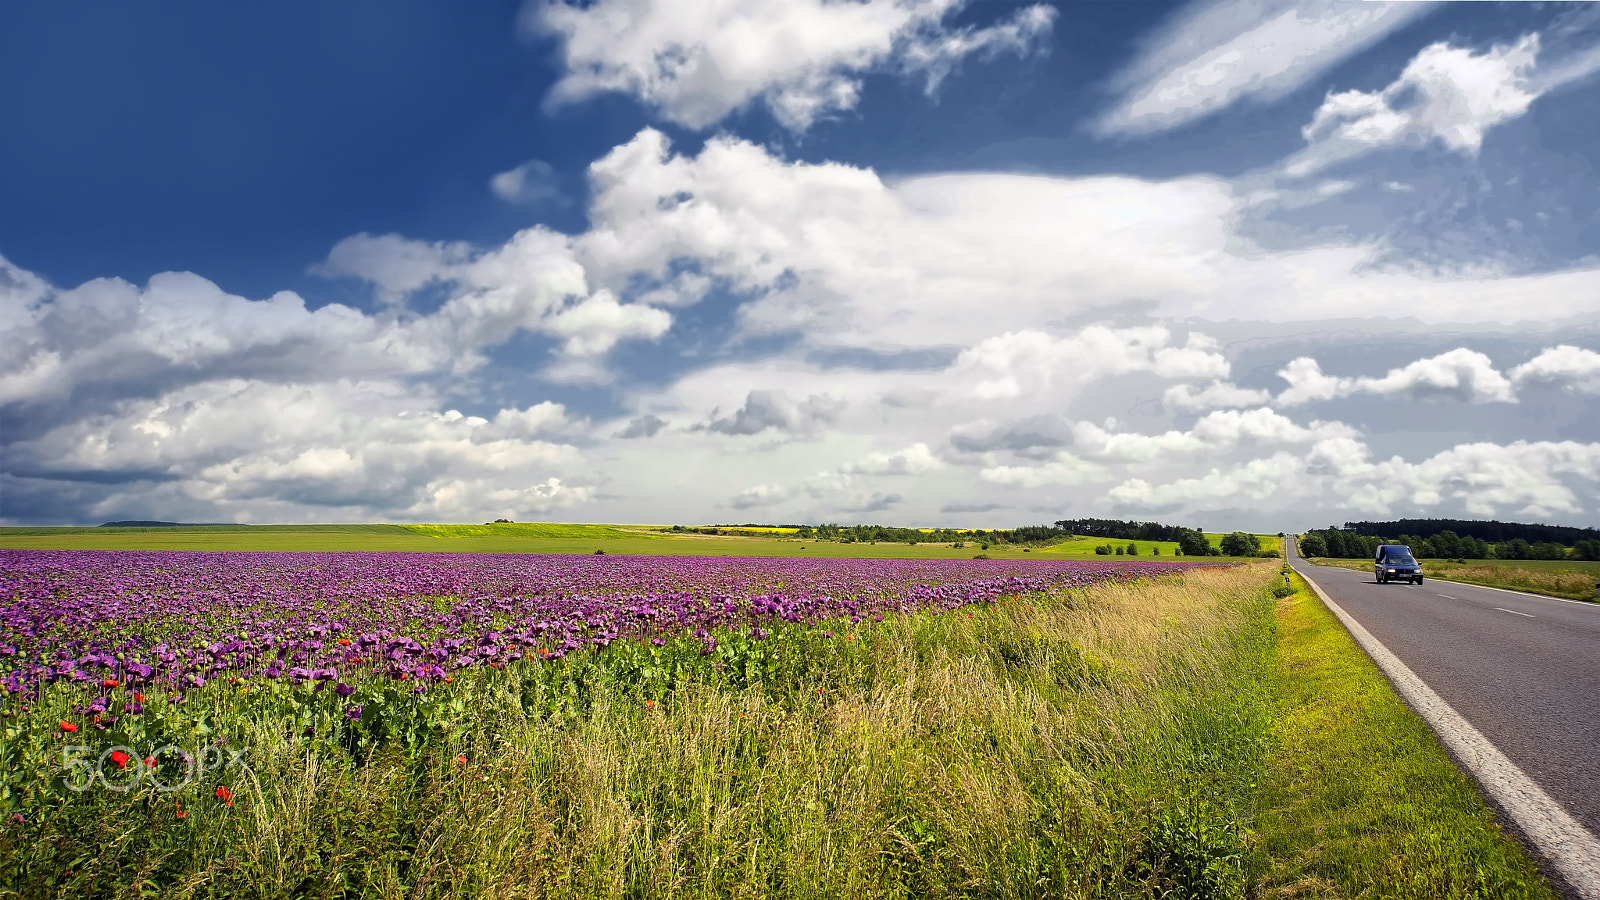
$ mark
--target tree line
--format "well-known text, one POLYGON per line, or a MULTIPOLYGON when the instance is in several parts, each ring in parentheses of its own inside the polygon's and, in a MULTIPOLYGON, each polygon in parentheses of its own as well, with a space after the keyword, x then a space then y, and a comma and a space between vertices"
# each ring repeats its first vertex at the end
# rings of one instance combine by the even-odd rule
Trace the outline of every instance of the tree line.
POLYGON ((975 544, 984 549, 998 545, 1041 546, 1081 537, 1109 539, 1107 543, 1097 546, 1095 550, 1103 555, 1127 555, 1136 541, 1177 543, 1176 554, 1183 556, 1254 556, 1262 553, 1258 536, 1242 532, 1234 532, 1223 537, 1220 547, 1212 547, 1201 529, 1150 522, 1087 518, 1060 520, 1052 524, 1020 526, 1012 529, 922 529, 870 524, 846 525, 838 524, 769 526, 752 524, 693 527, 673 526, 671 531, 689 533, 761 535, 756 529, 779 527, 795 529, 793 536, 798 538, 846 543, 924 543, 975 544))
POLYGON ((1342 529, 1363 535, 1380 537, 1399 534, 1430 538, 1448 531, 1460 538, 1476 538, 1491 544, 1507 543, 1519 539, 1528 544, 1552 543, 1570 547, 1581 541, 1600 540, 1600 529, 1525 523, 1509 523, 1492 520, 1416 519, 1403 519, 1385 522, 1346 522, 1342 529))
MULTIPOLYGON (((1458 559, 1553 560, 1600 560, 1600 539, 1580 538, 1567 545, 1552 540, 1531 541, 1519 536, 1493 543, 1479 536, 1461 534, 1451 528, 1426 534, 1387 531, 1394 538, 1355 529, 1352 524, 1365 526, 1401 523, 1347 523, 1345 528, 1310 529, 1301 536, 1299 546, 1301 554, 1308 557, 1372 559, 1380 544, 1405 544, 1417 558, 1458 559)), ((1564 529, 1579 536, 1587 532, 1600 534, 1593 529, 1564 529)), ((1452 520, 1401 520, 1405 523, 1432 522, 1448 522, 1452 520)), ((1513 526, 1533 529, 1557 526, 1513 526)), ((1503 526, 1509 523, 1482 523, 1503 526)), ((1516 533, 1509 529, 1501 533, 1516 533)))

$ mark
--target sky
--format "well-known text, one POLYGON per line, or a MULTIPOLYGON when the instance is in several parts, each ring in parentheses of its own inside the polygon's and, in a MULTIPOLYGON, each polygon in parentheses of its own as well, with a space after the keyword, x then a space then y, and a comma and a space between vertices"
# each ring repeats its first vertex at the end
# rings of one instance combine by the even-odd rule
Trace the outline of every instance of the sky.
POLYGON ((0 6, 0 523, 577 521, 672 524, 833 522, 995 528, 1096 516, 1269 532, 1402 517, 1492 518, 1590 526, 1600 523, 1600 4, 1198 0, 1186 3, 917 0, 539 0, 453 4, 420 1, 86 3, 0 6))

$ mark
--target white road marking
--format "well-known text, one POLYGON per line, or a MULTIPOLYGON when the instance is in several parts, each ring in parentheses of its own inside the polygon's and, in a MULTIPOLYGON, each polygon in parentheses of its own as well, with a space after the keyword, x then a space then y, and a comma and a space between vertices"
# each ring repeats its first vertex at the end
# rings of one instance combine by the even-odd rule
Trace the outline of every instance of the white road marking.
POLYGON ((1536 618, 1537 616, 1530 614, 1497 607, 1493 608, 1493 609, 1521 616, 1532 618, 1536 618))
POLYGON ((1461 599, 1450 595, 1439 594, 1439 596, 1445 599, 1459 600, 1461 599))
POLYGON ((1528 838, 1584 900, 1600 900, 1600 841, 1577 821, 1347 612, 1330 598, 1303 570, 1300 574, 1390 680, 1395 689, 1427 723, 1460 763, 1465 765, 1487 792, 1505 809, 1528 838))

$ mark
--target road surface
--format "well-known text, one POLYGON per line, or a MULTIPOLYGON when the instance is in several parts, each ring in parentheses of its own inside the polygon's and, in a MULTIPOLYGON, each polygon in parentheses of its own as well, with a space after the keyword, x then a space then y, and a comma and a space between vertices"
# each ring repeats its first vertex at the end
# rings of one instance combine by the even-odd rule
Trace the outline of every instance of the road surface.
POLYGON ((1309 565, 1297 557, 1292 539, 1285 540, 1291 565, 1314 580, 1332 598, 1593 835, 1600 835, 1600 604, 1574 602, 1429 579, 1422 585, 1376 583, 1372 573, 1309 565))

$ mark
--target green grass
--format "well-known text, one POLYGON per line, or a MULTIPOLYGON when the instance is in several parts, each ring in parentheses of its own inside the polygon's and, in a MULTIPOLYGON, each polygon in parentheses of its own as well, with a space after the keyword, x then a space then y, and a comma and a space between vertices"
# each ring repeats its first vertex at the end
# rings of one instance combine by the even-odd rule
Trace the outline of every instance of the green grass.
MULTIPOLYGON (((1072 558, 1097 558, 1104 560, 1105 556, 1095 557, 1094 548, 1101 545, 1109 544, 1115 548, 1126 548, 1130 542, 1138 548, 1136 559, 1164 559, 1169 560, 1176 557, 1178 545, 1174 542, 1124 541, 1079 537, 1068 541, 1060 542, 1033 552, 1041 552, 1054 556, 1064 556, 1072 558), (1160 549, 1159 556, 1152 554, 1153 549, 1160 549)), ((1119 558, 1112 554, 1113 559, 1119 558)))
POLYGON ((1264 898, 1547 898, 1557 896, 1525 853, 1501 830, 1469 778, 1457 770, 1423 721, 1406 706, 1334 617, 1295 576, 1300 591, 1279 601, 1277 618, 1280 634, 1277 664, 1278 721, 1276 751, 1270 755, 1262 778, 1257 837, 1251 860, 1253 896, 1264 898))
MULTIPOLYGON (((319 552, 346 551, 594 554, 598 549, 610 554, 860 558, 929 558, 968 559, 982 552, 992 558, 1052 558, 1116 560, 1130 557, 1096 556, 1093 548, 1108 541, 1084 538, 1035 549, 996 543, 983 550, 976 541, 965 541, 961 549, 949 544, 841 543, 791 537, 672 534, 661 526, 539 523, 483 525, 194 526, 175 528, 0 528, 0 547, 32 549, 113 549, 319 552)), ((1136 559, 1174 559, 1177 545, 1170 542, 1134 542, 1141 550, 1136 559), (1150 552, 1159 546, 1159 558, 1150 552)), ((1110 541, 1115 546, 1125 547, 1129 542, 1110 541)))
MULTIPOLYGON (((1449 560, 1425 559, 1419 561, 1426 577, 1481 585, 1576 600, 1595 601, 1597 595, 1596 584, 1600 579, 1600 562, 1570 560, 1560 561, 1506 560, 1467 560, 1459 563, 1449 560)), ((1367 560, 1318 558, 1309 560, 1317 565, 1338 567, 1367 572, 1372 572, 1372 563, 1367 560)))

